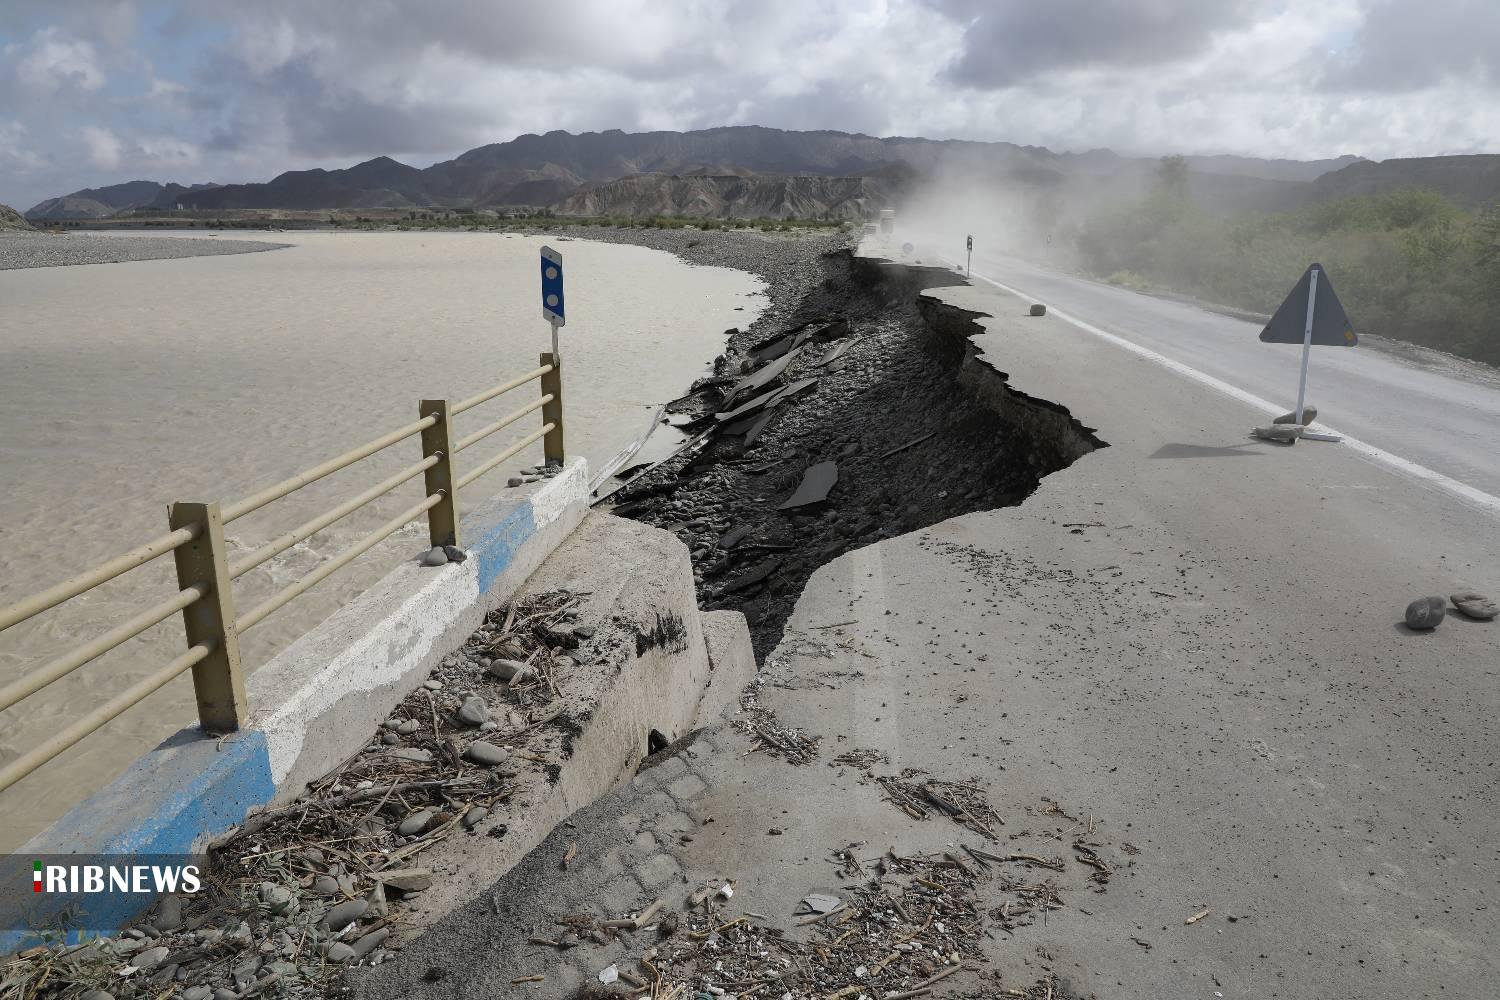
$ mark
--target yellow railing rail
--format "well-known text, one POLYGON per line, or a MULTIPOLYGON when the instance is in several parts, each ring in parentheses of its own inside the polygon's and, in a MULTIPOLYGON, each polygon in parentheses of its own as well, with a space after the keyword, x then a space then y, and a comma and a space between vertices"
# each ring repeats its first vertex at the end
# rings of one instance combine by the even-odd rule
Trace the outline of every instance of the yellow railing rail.
POLYGON ((209 733, 237 730, 248 714, 237 637, 336 572, 422 514, 427 513, 430 545, 460 545, 456 493, 540 439, 547 463, 563 462, 561 363, 555 354, 542 354, 539 367, 455 404, 442 400, 422 400, 418 420, 234 503, 177 503, 170 506, 169 533, 0 610, 1 632, 171 552, 176 562, 178 592, 80 646, 35 665, 0 690, 1 712, 181 611, 188 651, 0 769, 0 792, 26 776, 191 668, 201 725, 209 733), (421 435, 423 458, 338 505, 268 541, 230 565, 227 561, 222 526, 411 437, 421 435), (230 582, 420 475, 424 475, 425 497, 307 575, 244 613, 236 615, 230 582), (452 417, 538 379, 542 396, 462 438, 454 438, 452 417), (543 425, 459 476, 454 456, 540 409, 543 425))

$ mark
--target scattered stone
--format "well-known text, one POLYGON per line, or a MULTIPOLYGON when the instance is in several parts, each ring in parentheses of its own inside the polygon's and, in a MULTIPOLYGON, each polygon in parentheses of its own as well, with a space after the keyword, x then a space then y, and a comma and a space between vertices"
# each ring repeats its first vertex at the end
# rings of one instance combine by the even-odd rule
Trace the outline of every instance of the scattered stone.
POLYGON ((183 927, 183 901, 181 897, 173 895, 167 895, 160 900, 153 924, 156 928, 162 931, 173 931, 183 927))
POLYGON ((1410 603, 1405 612, 1405 622, 1410 628, 1420 630, 1430 630, 1436 628, 1444 618, 1447 604, 1440 595, 1418 599, 1410 603))
POLYGON ((397 829, 397 834, 404 837, 415 836, 425 831, 430 825, 435 814, 434 809, 426 808, 418 811, 405 818, 399 825, 397 829))
POLYGON ((1486 596, 1475 592, 1461 592, 1450 595, 1455 608, 1467 617, 1478 620, 1492 620, 1500 613, 1500 607, 1492 600, 1486 596))
POLYGON ((400 747, 389 751, 388 756, 395 759, 418 763, 429 763, 434 759, 431 751, 421 748, 400 747))
POLYGON ((443 551, 449 562, 461 564, 467 560, 468 554, 454 545, 444 545, 443 551))
POLYGON ((489 721, 489 710, 483 699, 477 696, 471 696, 463 701, 456 713, 457 719, 466 726, 477 727, 489 721))
POLYGON ((606 985, 610 985, 616 982, 619 978, 617 966, 612 964, 600 972, 597 978, 600 983, 606 985))
POLYGON ((343 929, 363 915, 369 906, 365 899, 357 899, 343 902, 330 909, 321 924, 329 930, 337 932, 343 929))
POLYGON ((209 986, 197 986, 186 989, 182 995, 181 1000, 208 1000, 212 997, 213 991, 209 986))
POLYGON ((574 626, 572 630, 573 634, 579 639, 586 640, 590 639, 595 635, 596 631, 593 626, 574 626))
POLYGON ((343 942, 333 942, 328 947, 325 953, 325 958, 331 963, 342 963, 355 957, 355 951, 353 947, 343 942))
POLYGON ((466 760, 484 766, 495 766, 506 762, 509 757, 509 750, 484 741, 474 741, 467 747, 462 756, 466 760))
POLYGON ((424 891, 433 885, 433 871, 429 868, 416 867, 412 868, 390 870, 378 873, 375 877, 385 886, 407 894, 424 891))
POLYGON ((390 932, 388 928, 381 928, 362 936, 352 945, 354 957, 362 959, 367 956, 387 938, 390 932))
MULTIPOLYGON (((1310 424, 1317 420, 1318 412, 1317 407, 1306 403, 1303 408, 1303 416, 1302 425, 1310 424)), ((1296 411, 1292 411, 1273 418, 1273 424, 1298 424, 1296 411)))
POLYGON ((466 829, 472 829, 480 823, 488 816, 489 810, 484 807, 474 807, 465 814, 462 820, 462 826, 466 829))
POLYGON ((93 990, 81 995, 80 1000, 115 1000, 113 994, 103 990, 93 990))
POLYGON ((368 912, 379 918, 384 918, 390 915, 390 909, 383 882, 376 881, 373 887, 366 897, 369 907, 368 912))
POLYGON ((400 735, 407 736, 415 734, 421 727, 420 723, 414 719, 403 720, 397 727, 396 732, 400 735))
POLYGON ((448 562, 448 557, 441 546, 431 548, 426 554, 421 557, 420 562, 422 566, 429 567, 445 566, 448 562))
POLYGON ((154 968, 162 962, 170 952, 169 947, 159 946, 139 953, 132 959, 132 963, 137 969, 148 970, 154 968))
POLYGON ((232 978, 238 983, 243 985, 247 984, 253 980, 262 963, 262 958, 254 957, 237 965, 231 971, 232 978))
POLYGON ((396 745, 400 744, 401 740, 400 736, 393 732, 387 732, 382 735, 382 743, 386 745, 396 745))
POLYGON ((486 669, 489 674, 503 681, 511 682, 519 675, 522 681, 527 680, 534 674, 533 668, 523 662, 502 658, 498 658, 493 660, 486 669))
POLYGON ((523 485, 524 481, 521 477, 510 477, 507 481, 507 486, 511 488, 519 487, 523 485))
POLYGON ((422 686, 427 690, 436 691, 442 690, 443 686, 442 682, 435 679, 430 679, 425 681, 424 681, 422 686))
POLYGON ((287 916, 297 911, 298 903, 293 891, 284 886, 269 882, 261 882, 258 888, 258 895, 260 900, 273 915, 287 916))
POLYGON ((1029 316, 1034 317, 1046 316, 1047 308, 1044 304, 1032 304, 1029 309, 1029 316))

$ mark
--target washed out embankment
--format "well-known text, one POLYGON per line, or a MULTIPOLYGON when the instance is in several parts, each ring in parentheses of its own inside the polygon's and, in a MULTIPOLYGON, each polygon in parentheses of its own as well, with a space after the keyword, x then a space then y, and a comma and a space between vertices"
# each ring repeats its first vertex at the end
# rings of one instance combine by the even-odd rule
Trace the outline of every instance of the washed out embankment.
POLYGON ((749 620, 758 658, 773 649, 806 581, 817 568, 849 550, 972 512, 1020 504, 1044 478, 1104 443, 1059 405, 1014 391, 968 339, 981 330, 972 314, 921 296, 923 290, 962 282, 951 270, 859 259, 846 250, 824 255, 818 281, 808 284, 783 322, 768 315, 746 332, 734 332, 713 376, 700 380, 668 410, 695 443, 671 461, 639 473, 612 497, 615 513, 671 530, 691 548, 702 606, 741 610, 749 620))

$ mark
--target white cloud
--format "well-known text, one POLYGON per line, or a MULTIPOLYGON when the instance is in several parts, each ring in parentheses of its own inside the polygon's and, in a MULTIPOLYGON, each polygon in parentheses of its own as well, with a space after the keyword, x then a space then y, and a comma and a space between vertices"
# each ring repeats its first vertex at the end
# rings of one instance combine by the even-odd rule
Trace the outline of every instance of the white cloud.
POLYGON ((17 121, 0 119, 0 172, 14 172, 18 174, 26 174, 39 169, 43 166, 45 160, 30 147, 26 127, 17 121))
POLYGON ((96 126, 85 126, 78 132, 86 148, 90 161, 97 167, 104 170, 111 170, 120 165, 123 145, 120 139, 109 129, 96 126))
POLYGON ((26 45, 7 46, 7 55, 21 54, 16 66, 16 75, 22 84, 37 90, 50 93, 72 88, 90 92, 99 90, 106 82, 105 74, 99 67, 97 53, 92 43, 68 36, 54 26, 38 30, 26 45))
POLYGON ((201 160, 201 150, 195 145, 170 136, 150 136, 139 139, 135 144, 136 159, 143 163, 174 171, 179 169, 198 165, 201 160))
MULTIPOLYGON (((669 4, 654 0, 255 0, 70 0, 28 12, 24 25, 0 23, 0 117, 27 126, 28 157, 75 165, 44 180, 26 178, 22 199, 141 176, 184 181, 266 180, 285 169, 344 166, 383 153, 421 165, 525 132, 699 128, 731 123, 1009 141, 1075 150, 1107 146, 1129 153, 1200 152, 1314 158, 1353 152, 1378 158, 1494 149, 1500 140, 1500 7, 1491 0, 1428 0, 1419 11, 1406 0, 1223 0, 1113 0, 1105 17, 1082 0, 683 0, 669 4)), ((17 183, 15 169, 0 172, 0 185, 17 183)))

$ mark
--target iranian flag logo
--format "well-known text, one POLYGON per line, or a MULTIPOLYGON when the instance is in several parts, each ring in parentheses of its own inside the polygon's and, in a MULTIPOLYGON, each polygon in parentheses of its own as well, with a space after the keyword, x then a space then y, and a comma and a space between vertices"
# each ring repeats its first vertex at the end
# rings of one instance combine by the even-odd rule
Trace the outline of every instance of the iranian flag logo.
POLYGON ((39 893, 43 891, 43 866, 41 861, 38 860, 34 862, 33 889, 34 893, 39 893))

